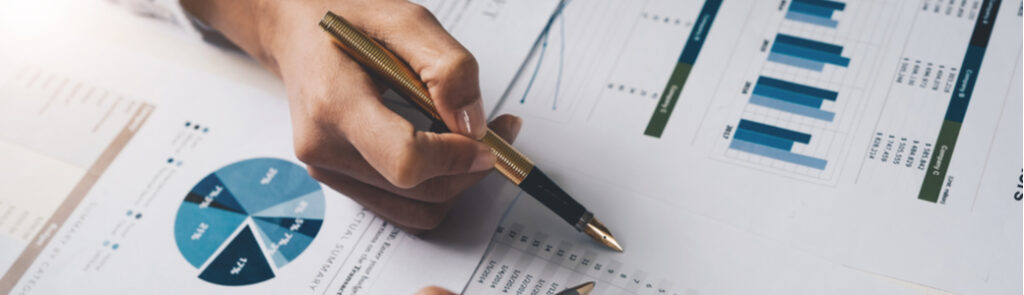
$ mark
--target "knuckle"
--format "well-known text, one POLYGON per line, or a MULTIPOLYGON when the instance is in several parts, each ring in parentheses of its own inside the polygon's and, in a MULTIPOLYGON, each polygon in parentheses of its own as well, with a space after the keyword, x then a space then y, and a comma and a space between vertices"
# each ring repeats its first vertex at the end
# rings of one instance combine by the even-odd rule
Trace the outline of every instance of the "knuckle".
POLYGON ((399 6, 398 15, 403 16, 398 19, 401 20, 406 20, 414 22, 419 22, 428 19, 433 18, 433 14, 425 7, 416 3, 409 2, 399 6))
POLYGON ((296 135, 294 142, 295 156, 302 162, 310 165, 316 162, 317 154, 317 145, 314 141, 310 139, 310 136, 302 135, 296 135))
POLYGON ((479 65, 475 57, 469 52, 463 49, 464 50, 454 50, 447 54, 443 59, 443 63, 446 67, 448 73, 453 74, 476 75, 479 69, 479 65))
POLYGON ((318 181, 323 183, 327 177, 326 172, 325 174, 323 170, 322 170, 311 166, 307 167, 308 174, 314 179, 318 181))
POLYGON ((420 183, 420 176, 421 164, 419 152, 414 142, 410 140, 404 143, 401 143, 392 156, 390 160, 390 164, 386 171, 385 176, 391 183, 397 187, 405 189, 412 188, 420 183))

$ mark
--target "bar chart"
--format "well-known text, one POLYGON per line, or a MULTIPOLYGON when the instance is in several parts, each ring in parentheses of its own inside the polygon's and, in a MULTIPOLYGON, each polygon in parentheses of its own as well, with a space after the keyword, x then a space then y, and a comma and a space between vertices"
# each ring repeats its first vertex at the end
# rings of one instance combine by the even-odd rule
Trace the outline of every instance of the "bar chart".
MULTIPOLYGON (((721 100, 709 107, 709 111, 721 108, 719 125, 706 135, 716 136, 717 141, 712 157, 751 169, 823 185, 836 185, 844 176, 849 176, 850 153, 854 152, 859 141, 857 129, 871 121, 873 103, 884 94, 872 88, 886 82, 880 75, 879 67, 893 67, 887 61, 893 57, 884 49, 893 34, 892 27, 902 21, 897 12, 916 5, 906 1, 890 0, 857 1, 837 0, 790 0, 760 4, 759 11, 773 11, 771 15, 751 16, 745 26, 748 42, 736 46, 750 55, 737 55, 737 63, 729 67, 728 72, 733 82, 722 87, 721 100), (758 124, 802 134, 799 138, 788 138, 747 128, 758 124)), ((936 73, 910 66, 906 72, 916 72, 931 79, 936 73)))
POLYGON ((785 16, 786 19, 799 22, 831 28, 836 28, 838 25, 838 21, 832 18, 836 11, 844 11, 846 4, 841 2, 824 0, 794 0, 790 5, 785 16))
POLYGON ((835 102, 838 96, 837 92, 790 82, 760 75, 750 98, 751 104, 757 105, 811 118, 832 122, 836 113, 821 109, 825 101, 835 102))
POLYGON ((745 119, 741 119, 729 147, 731 149, 745 152, 818 170, 824 170, 827 164, 826 160, 793 152, 795 144, 810 144, 811 138, 810 134, 773 126, 745 119))
POLYGON ((818 72, 822 72, 826 64, 831 64, 835 66, 844 67, 849 66, 850 60, 849 58, 842 56, 843 48, 842 46, 817 41, 780 33, 778 33, 772 46, 767 60, 774 62, 818 72))

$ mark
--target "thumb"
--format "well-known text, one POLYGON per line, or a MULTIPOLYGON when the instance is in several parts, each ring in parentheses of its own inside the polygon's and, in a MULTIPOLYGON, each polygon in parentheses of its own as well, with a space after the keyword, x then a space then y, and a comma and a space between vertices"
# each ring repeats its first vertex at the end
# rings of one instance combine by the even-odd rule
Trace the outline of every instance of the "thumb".
POLYGON ((405 147, 406 152, 400 153, 407 156, 391 161, 403 166, 396 170, 401 172, 402 176, 397 183, 393 181, 395 185, 404 188, 412 187, 430 178, 447 175, 455 175, 490 170, 494 165, 496 158, 487 145, 483 143, 458 134, 417 131, 414 137, 413 144, 405 147))

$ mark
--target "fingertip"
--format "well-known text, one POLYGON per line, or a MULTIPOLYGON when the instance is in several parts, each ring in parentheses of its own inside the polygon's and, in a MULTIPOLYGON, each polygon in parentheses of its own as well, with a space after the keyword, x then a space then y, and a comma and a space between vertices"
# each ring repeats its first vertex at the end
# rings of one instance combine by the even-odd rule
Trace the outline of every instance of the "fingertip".
POLYGON ((509 135, 512 137, 511 140, 514 141, 521 129, 523 123, 523 119, 520 117, 516 116, 512 116, 512 120, 510 123, 510 131, 509 135))
POLYGON ((415 294, 418 295, 443 295, 456 294, 440 287, 434 286, 430 286, 420 290, 415 294))
POLYGON ((489 125, 492 130, 505 140, 510 143, 514 142, 522 127, 523 119, 517 116, 509 114, 504 114, 492 121, 489 125))

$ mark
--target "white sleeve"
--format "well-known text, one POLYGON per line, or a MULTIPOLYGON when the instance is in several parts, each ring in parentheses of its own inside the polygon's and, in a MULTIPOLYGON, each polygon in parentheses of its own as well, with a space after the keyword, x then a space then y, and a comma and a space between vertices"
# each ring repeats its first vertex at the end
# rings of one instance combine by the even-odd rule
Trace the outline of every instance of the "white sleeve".
POLYGON ((140 16, 165 22, 195 33, 196 29, 192 23, 192 18, 181 6, 179 0, 107 0, 112 3, 130 10, 140 16))
POLYGON ((179 0, 108 0, 109 2, 126 8, 143 17, 149 18, 165 22, 171 24, 180 28, 184 31, 208 43, 228 49, 238 50, 238 48, 221 34, 187 12, 182 7, 179 0))

